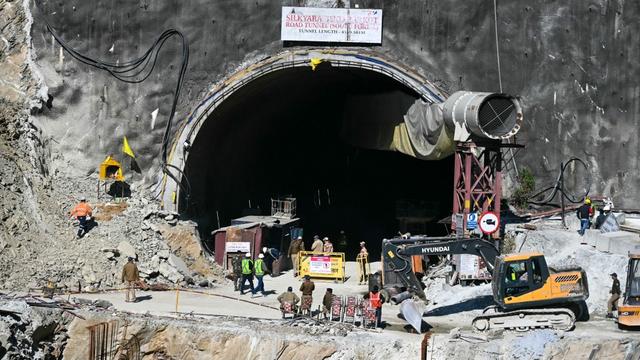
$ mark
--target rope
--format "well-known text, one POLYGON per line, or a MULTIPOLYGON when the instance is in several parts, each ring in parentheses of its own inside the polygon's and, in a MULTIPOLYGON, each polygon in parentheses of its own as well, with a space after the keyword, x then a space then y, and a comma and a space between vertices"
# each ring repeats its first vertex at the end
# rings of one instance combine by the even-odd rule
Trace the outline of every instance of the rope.
MULTIPOLYGON (((498 31, 497 8, 497 0, 493 0, 494 10, 494 21, 495 39, 496 51, 497 65, 499 85, 499 90, 501 94, 503 90, 501 75, 501 66, 500 59, 499 42, 498 31)), ((512 148, 510 148, 509 151, 511 155, 511 160, 513 164, 516 175, 518 175, 519 171, 515 159, 515 155, 512 148)), ((515 137, 514 142, 515 144, 515 137)))
POLYGON ((494 19, 495 37, 496 51, 497 63, 499 86, 500 93, 504 92, 503 91, 501 76, 501 70, 500 59, 499 46, 498 31, 497 10, 497 0, 493 0, 494 8, 494 19))
MULTIPOLYGON (((160 291, 165 292, 176 291, 185 292, 204 295, 224 298, 248 303, 255 305, 272 309, 280 311, 280 309, 272 306, 248 300, 227 295, 212 293, 205 292, 186 288, 177 287, 175 288, 168 288, 165 290, 147 290, 150 291, 160 291)), ((85 292, 71 291, 56 293, 56 296, 78 295, 83 294, 91 295, 92 294, 100 294, 104 293, 124 291, 128 290, 128 287, 116 287, 112 288, 108 288, 96 291, 85 292)), ((139 286, 135 286, 136 289, 145 290, 145 289, 139 286)), ((37 290, 35 289, 28 289, 31 290, 37 290)))

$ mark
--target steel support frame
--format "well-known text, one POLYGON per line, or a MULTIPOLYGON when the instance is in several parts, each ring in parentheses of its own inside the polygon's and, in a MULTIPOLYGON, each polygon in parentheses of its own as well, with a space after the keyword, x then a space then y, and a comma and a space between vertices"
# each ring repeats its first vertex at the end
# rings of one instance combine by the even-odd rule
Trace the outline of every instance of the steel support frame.
MULTIPOLYGON (((456 214, 463 214, 463 221, 462 228, 466 230, 467 215, 472 212, 479 212, 494 211, 499 218, 502 187, 502 158, 500 142, 479 145, 473 142, 457 142, 454 157, 454 172, 452 230, 456 232, 456 214)), ((492 236, 499 239, 499 230, 492 236)))

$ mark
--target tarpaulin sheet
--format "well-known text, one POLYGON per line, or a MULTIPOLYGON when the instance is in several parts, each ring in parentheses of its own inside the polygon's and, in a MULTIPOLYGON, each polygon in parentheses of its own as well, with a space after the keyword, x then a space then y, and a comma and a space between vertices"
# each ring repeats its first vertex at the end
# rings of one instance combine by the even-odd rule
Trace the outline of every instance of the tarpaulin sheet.
POLYGON ((392 93, 382 95, 352 96, 346 101, 342 134, 345 141, 355 146, 378 150, 397 151, 416 158, 427 160, 439 160, 447 157, 455 152, 455 145, 452 139, 452 133, 445 125, 440 104, 429 104, 419 99, 408 101, 405 95, 392 93))
POLYGON ((418 99, 414 103, 409 109, 404 117, 404 122, 412 147, 415 152, 414 156, 420 158, 430 160, 436 160, 441 159, 450 155, 455 151, 455 145, 453 141, 453 135, 446 126, 443 118, 442 107, 438 104, 430 104, 418 99))

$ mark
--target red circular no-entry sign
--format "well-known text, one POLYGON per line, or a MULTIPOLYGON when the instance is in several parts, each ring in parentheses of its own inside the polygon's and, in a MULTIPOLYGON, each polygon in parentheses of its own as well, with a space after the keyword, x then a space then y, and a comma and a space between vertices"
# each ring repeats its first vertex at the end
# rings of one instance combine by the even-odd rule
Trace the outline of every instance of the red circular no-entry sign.
POLYGON ((499 217, 493 212, 486 212, 480 217, 479 224, 480 230, 485 234, 491 234, 495 232, 499 229, 499 217))

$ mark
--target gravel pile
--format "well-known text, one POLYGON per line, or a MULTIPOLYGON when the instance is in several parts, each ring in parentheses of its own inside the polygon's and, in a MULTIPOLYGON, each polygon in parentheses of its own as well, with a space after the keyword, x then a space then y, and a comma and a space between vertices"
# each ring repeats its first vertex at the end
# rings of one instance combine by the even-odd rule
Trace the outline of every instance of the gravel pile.
POLYGON ((59 309, 38 308, 30 307, 25 301, 17 300, 6 300, 0 299, 0 359, 62 359, 62 354, 68 338, 65 325, 70 322, 70 315, 66 315, 59 309))
POLYGON ((136 258, 141 275, 149 284, 160 283, 183 286, 212 284, 222 279, 222 271, 199 252, 199 240, 196 223, 180 220, 177 214, 160 210, 158 203, 149 200, 132 185, 132 196, 124 203, 111 203, 109 197, 101 196, 100 201, 96 195, 97 174, 82 178, 71 178, 60 175, 52 176, 51 186, 36 189, 18 175, 4 177, 0 189, 8 189, 8 194, 1 203, 4 220, 0 233, 0 268, 0 289, 19 290, 42 287, 50 280, 59 287, 75 291, 92 291, 120 286, 121 271, 129 256, 136 258), (76 224, 69 217, 69 212, 80 196, 86 196, 88 201, 94 208, 94 225, 83 238, 76 238, 76 224), (183 243, 188 243, 198 251, 191 251, 186 262, 172 250, 163 235, 177 232, 183 243), (199 261, 198 272, 189 267, 199 261), (30 197, 24 193, 34 193, 30 197))

